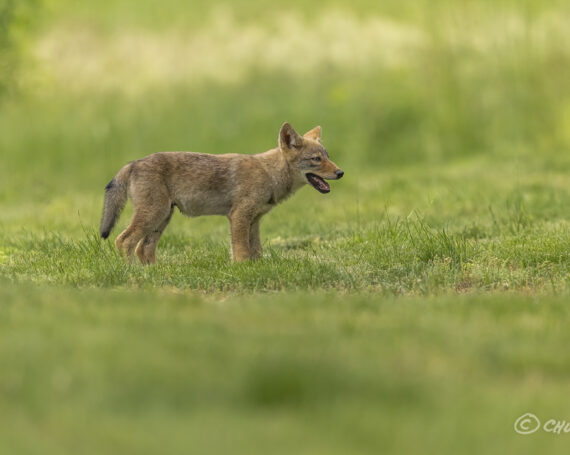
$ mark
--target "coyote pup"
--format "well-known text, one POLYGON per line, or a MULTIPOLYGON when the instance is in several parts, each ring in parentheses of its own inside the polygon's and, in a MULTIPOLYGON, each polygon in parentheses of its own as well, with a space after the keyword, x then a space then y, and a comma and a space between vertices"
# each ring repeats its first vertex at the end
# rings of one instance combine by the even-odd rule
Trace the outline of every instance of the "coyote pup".
POLYGON ((132 262, 134 250, 142 264, 154 263, 156 246, 176 206, 184 214, 191 217, 205 215, 226 215, 230 221, 232 258, 236 261, 260 258, 262 250, 259 231, 260 218, 304 185, 308 183, 321 193, 328 193, 331 189, 325 179, 340 179, 344 173, 336 164, 331 161, 325 148, 321 143, 321 127, 317 126, 301 137, 289 123, 284 123, 280 129, 277 148, 256 155, 230 154, 217 155, 186 152, 170 152, 156 153, 125 165, 107 185, 100 231, 101 236, 106 240, 130 196, 134 206, 134 215, 129 225, 116 239, 115 246, 132 262))

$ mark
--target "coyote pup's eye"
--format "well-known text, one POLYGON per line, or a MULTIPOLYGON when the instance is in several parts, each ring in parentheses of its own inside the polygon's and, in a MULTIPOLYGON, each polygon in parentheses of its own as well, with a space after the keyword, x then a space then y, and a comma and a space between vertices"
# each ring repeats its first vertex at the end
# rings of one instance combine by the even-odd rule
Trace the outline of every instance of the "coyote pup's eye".
POLYGON ((321 157, 317 156, 315 157, 313 157, 312 160, 316 162, 321 162, 321 157))

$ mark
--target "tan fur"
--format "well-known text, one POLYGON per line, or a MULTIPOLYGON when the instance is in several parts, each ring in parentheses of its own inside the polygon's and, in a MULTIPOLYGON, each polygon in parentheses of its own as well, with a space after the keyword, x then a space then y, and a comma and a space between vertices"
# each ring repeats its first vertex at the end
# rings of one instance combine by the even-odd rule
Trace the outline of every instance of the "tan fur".
MULTIPOLYGON (((235 261, 260 258, 262 251, 259 230, 260 219, 277 204, 284 200, 308 182, 306 174, 313 174, 324 179, 338 179, 344 174, 330 159, 321 142, 321 128, 317 127, 301 136, 286 122, 279 131, 279 147, 257 155, 226 154, 218 155, 184 152, 167 152, 157 153, 127 164, 118 173, 106 188, 105 202, 101 224, 101 234, 104 239, 108 236, 126 202, 127 196, 132 200, 135 210, 130 225, 116 238, 115 245, 131 261, 135 252, 142 264, 154 263, 157 244, 176 206, 186 216, 217 215, 227 216, 230 223, 232 256, 235 261)), ((320 191, 328 191, 325 185, 320 191)))

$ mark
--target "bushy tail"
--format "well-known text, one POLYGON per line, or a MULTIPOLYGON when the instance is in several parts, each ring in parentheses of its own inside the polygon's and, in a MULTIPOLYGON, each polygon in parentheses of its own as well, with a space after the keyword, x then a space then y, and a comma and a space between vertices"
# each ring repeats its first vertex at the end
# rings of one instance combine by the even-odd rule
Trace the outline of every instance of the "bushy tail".
POLYGON ((117 175, 109 182, 105 188, 106 193, 105 194, 103 211, 100 228, 100 234, 103 239, 107 239, 109 235, 124 208, 127 201, 127 193, 128 179, 130 172, 130 164, 121 169, 117 175))

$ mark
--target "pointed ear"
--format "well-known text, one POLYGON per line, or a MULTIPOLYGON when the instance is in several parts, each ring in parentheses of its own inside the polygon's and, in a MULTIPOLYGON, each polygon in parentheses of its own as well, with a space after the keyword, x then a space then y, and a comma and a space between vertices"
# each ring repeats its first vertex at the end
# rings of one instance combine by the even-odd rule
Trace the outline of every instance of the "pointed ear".
POLYGON ((321 126, 316 126, 316 127, 305 133, 303 136, 307 138, 320 141, 322 132, 321 126))
POLYGON ((292 149, 299 148, 303 145, 303 140, 301 136, 297 133, 289 123, 285 122, 282 126, 279 133, 279 144, 280 148, 285 149, 292 149))

